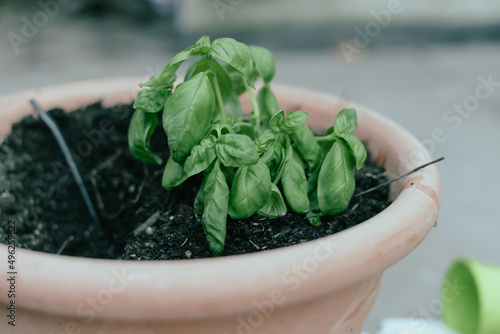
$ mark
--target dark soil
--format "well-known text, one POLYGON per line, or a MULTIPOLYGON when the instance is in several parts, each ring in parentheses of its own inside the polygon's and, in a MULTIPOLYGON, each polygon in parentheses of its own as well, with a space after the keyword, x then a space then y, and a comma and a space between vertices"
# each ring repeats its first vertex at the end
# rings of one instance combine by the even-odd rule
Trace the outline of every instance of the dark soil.
MULTIPOLYGON (((178 259, 211 257, 201 224, 195 219, 192 207, 201 178, 193 177, 176 190, 168 192, 161 187, 162 166, 146 164, 133 157, 128 151, 127 130, 133 110, 128 104, 104 110, 99 103, 70 113, 57 109, 49 111, 62 130, 101 220, 101 229, 94 226, 70 172, 53 136, 42 122, 31 116, 14 125, 11 133, 0 146, 0 241, 7 242, 7 221, 16 221, 16 246, 39 251, 84 257, 141 260, 178 259)), ((276 220, 258 216, 238 221, 228 220, 225 255, 248 253, 281 247, 305 242, 347 229, 379 213, 389 205, 387 188, 379 190, 353 199, 349 207, 342 215, 323 217, 321 227, 312 227, 304 216, 290 213, 276 220)), ((370 162, 356 174, 357 193, 387 181, 383 168, 370 162)), ((165 133, 159 128, 152 140, 152 149, 166 161, 168 154, 165 133)))

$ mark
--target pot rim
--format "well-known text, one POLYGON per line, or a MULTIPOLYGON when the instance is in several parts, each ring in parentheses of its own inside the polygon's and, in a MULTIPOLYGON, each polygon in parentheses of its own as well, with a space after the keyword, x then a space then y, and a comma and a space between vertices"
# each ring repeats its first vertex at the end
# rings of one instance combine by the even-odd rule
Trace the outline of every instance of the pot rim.
MULTIPOLYGON (((63 315, 84 317, 81 307, 88 296, 97 296, 105 290, 112 291, 112 302, 96 316, 119 319, 195 319, 211 316, 219 316, 251 311, 257 302, 271 299, 273 293, 282 294, 285 306, 313 298, 381 273, 387 268, 407 255, 422 241, 436 222, 441 198, 441 187, 437 167, 430 166, 393 185, 390 191, 397 196, 388 208, 365 222, 341 232, 302 244, 262 252, 218 258, 147 262, 93 259, 56 255, 17 248, 20 293, 18 306, 63 315), (118 292, 119 283, 125 288, 118 292), (155 298, 154 308, 150 305, 155 298)), ((46 110, 58 106, 71 110, 101 100, 104 106, 131 102, 139 90, 137 86, 142 78, 133 77, 85 81, 42 88, 0 98, 0 117, 9 121, 1 121, 0 134, 8 133, 12 123, 33 112, 28 101, 34 97, 46 110)), ((431 160, 430 155, 419 141, 399 125, 366 107, 350 103, 358 112, 359 133, 367 132, 366 138, 369 148, 374 150, 377 161, 385 163, 386 169, 402 173, 431 160)), ((286 86, 272 85, 279 101, 285 99, 287 106, 296 106, 298 102, 332 110, 340 101, 329 95, 286 86)), ((1 256, 7 256, 7 248, 3 243, 0 247, 1 256)), ((1 294, 0 301, 8 304, 7 295, 1 294)), ((310 122, 313 128, 322 124, 310 122)), ((2 278, 0 286, 4 287, 6 280, 2 278)))

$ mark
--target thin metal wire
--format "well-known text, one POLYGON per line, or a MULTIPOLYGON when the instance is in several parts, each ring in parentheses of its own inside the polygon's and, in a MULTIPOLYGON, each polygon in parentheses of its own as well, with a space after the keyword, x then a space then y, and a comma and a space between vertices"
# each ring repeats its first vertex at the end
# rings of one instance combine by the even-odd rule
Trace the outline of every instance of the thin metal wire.
POLYGON ((58 126, 51 116, 44 111, 34 100, 30 100, 31 104, 38 114, 39 116, 51 131, 59 145, 75 180, 92 219, 94 223, 97 227, 100 227, 99 219, 95 209, 91 201, 82 179, 64 138, 58 126))
POLYGON ((440 158, 435 160, 418 167, 394 179, 385 182, 367 190, 357 194, 354 196, 356 197, 369 193, 399 180, 424 168, 428 166, 436 163, 446 159, 443 157, 440 158))

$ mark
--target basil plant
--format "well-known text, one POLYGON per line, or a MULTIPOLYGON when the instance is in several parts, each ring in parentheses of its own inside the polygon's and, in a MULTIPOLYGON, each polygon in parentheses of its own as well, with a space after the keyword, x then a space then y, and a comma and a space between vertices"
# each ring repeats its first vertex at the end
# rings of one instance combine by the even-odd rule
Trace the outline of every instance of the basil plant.
POLYGON ((244 219, 256 214, 273 218, 285 215, 288 210, 305 215, 313 225, 320 225, 320 216, 340 214, 347 208, 355 188, 355 170, 363 167, 367 154, 362 142, 351 133, 357 128, 355 109, 343 109, 338 115, 333 126, 321 137, 316 137, 304 122, 309 115, 302 111, 294 111, 285 115, 270 87, 276 68, 276 62, 270 51, 261 47, 245 45, 230 38, 221 38, 210 42, 209 37, 203 36, 195 44, 180 52, 158 73, 140 86, 148 87, 140 90, 134 104, 134 112, 128 132, 129 147, 132 154, 145 162, 162 165, 163 160, 150 150, 150 141, 160 119, 168 140, 170 155, 164 169, 162 185, 167 190, 175 188, 194 175, 202 173, 203 179, 194 203, 194 210, 203 227, 208 244, 215 257, 223 253, 226 234, 226 223, 228 215, 233 219, 244 219), (253 110, 248 116, 242 113, 239 96, 245 92, 250 96, 253 110), (176 73, 183 62, 192 60, 181 83, 174 88, 176 73), (255 95, 254 84, 260 77, 264 83, 255 95))

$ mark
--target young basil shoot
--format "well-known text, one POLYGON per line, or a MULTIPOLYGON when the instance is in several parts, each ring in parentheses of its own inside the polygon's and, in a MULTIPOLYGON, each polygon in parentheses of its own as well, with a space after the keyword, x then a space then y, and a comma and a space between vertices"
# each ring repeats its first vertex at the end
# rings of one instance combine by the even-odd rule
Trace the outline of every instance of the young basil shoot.
POLYGON ((163 164, 162 160, 150 150, 150 142, 161 116, 161 123, 167 136, 170 155, 166 163, 161 185, 169 191, 194 175, 203 173, 203 180, 194 203, 194 210, 203 227, 208 244, 215 257, 223 254, 226 234, 226 222, 228 215, 234 219, 244 219, 256 214, 273 218, 283 216, 289 211, 306 215, 312 225, 320 225, 320 216, 338 214, 346 209, 353 194, 355 185, 354 171, 363 167, 366 157, 366 151, 361 141, 352 134, 357 126, 355 109, 344 109, 338 115, 333 126, 321 137, 316 137, 305 123, 308 113, 296 111, 285 114, 280 108, 270 85, 275 73, 276 62, 270 51, 262 47, 248 46, 230 38, 221 38, 211 42, 208 36, 203 36, 192 46, 180 52, 157 74, 141 85, 147 87, 139 92, 134 104, 135 111, 129 128, 128 139, 131 153, 137 158, 149 163, 163 164), (254 111, 249 115, 243 114, 239 98, 244 92, 248 92, 254 111), (176 73, 183 62, 191 60, 183 81, 174 88, 176 73), (255 95, 254 84, 260 77, 264 83, 255 95))

